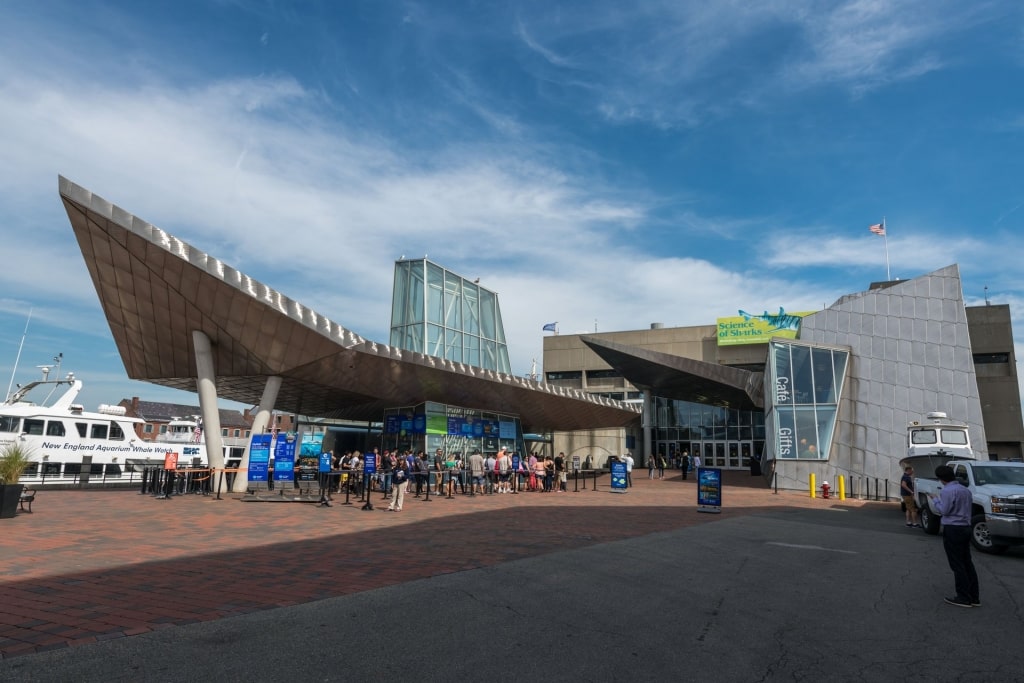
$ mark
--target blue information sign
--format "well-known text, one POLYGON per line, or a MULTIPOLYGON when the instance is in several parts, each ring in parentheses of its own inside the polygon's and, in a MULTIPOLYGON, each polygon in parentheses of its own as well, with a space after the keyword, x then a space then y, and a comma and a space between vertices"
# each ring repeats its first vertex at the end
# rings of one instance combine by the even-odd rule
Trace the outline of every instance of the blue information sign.
POLYGON ((332 458, 332 454, 329 452, 322 452, 319 457, 319 473, 326 473, 331 471, 332 458))
POLYGON ((722 487, 721 476, 721 470, 717 468, 708 468, 700 467, 697 474, 698 488, 698 511, 711 512, 721 512, 721 491, 722 487))
POLYGON ((254 434, 251 439, 248 470, 248 481, 253 482, 266 482, 268 479, 268 469, 271 440, 271 434, 254 434))
POLYGON ((626 462, 619 460, 612 460, 610 467, 611 486, 613 490, 625 491, 627 487, 627 475, 626 462))
POLYGON ((363 471, 365 475, 373 475, 376 471, 376 456, 371 453, 366 455, 363 464, 363 471))
POLYGON ((292 434, 286 435, 279 435, 275 447, 275 452, 274 473, 273 478, 275 482, 294 482, 295 452, 296 454, 296 440, 292 434))

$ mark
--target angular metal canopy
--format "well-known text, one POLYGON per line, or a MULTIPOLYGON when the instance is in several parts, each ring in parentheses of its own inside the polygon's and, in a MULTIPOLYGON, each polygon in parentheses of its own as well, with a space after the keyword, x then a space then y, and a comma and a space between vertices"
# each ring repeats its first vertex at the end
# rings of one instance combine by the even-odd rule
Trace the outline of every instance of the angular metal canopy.
POLYGON ((650 389, 655 396, 739 409, 764 409, 763 384, 764 374, 644 349, 582 335, 581 340, 607 363, 619 372, 631 383, 639 388, 650 389))
POLYGON ((129 377, 195 393, 197 375, 192 331, 200 330, 212 341, 218 396, 246 404, 258 404, 268 376, 283 377, 275 409, 308 416, 373 421, 381 420, 385 409, 432 401, 520 415, 524 431, 567 430, 626 426, 638 420, 638 410, 624 403, 507 374, 493 372, 370 341, 62 177, 58 180, 60 194, 129 377))

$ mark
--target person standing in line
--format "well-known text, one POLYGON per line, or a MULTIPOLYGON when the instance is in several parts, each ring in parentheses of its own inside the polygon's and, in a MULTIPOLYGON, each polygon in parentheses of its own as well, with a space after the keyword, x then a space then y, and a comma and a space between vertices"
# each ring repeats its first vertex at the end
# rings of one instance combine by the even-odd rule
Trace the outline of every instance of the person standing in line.
POLYGON ((906 527, 922 527, 919 522, 916 501, 914 478, 914 471, 912 467, 907 466, 901 478, 901 495, 905 510, 906 527))
POLYGON ((659 452, 657 465, 658 471, 658 479, 663 480, 665 476, 665 471, 667 464, 666 459, 664 453, 659 452))
POLYGON ((429 487, 430 465, 427 454, 421 450, 418 455, 417 462, 417 470, 416 474, 417 480, 416 491, 415 496, 421 496, 424 490, 429 491, 429 487))
POLYGON ((503 446, 498 452, 497 463, 497 468, 499 472, 499 493, 511 493, 510 482, 510 478, 512 475, 512 463, 511 458, 503 446))
POLYGON ((937 511, 942 517, 943 545, 949 566, 953 573, 956 595, 943 600, 948 604, 960 607, 980 607, 979 581, 971 556, 971 512, 973 500, 971 492, 956 480, 952 467, 945 465, 937 467, 934 474, 944 484, 938 495, 933 494, 929 496, 934 503, 937 511))
POLYGON ((555 466, 552 456, 546 455, 543 462, 543 488, 544 492, 550 492, 554 491, 555 466))
POLYGON ((635 462, 631 453, 627 451, 625 455, 624 459, 626 466, 626 483, 627 487, 632 487, 632 473, 635 462))
POLYGON ((493 493, 496 491, 497 478, 496 469, 496 458, 494 454, 489 453, 484 462, 486 488, 486 492, 493 493))
POLYGON ((396 461, 393 471, 391 490, 391 501, 387 509, 390 511, 402 511, 405 493, 407 487, 409 475, 408 464, 403 458, 396 461))
POLYGON ((567 465, 564 452, 560 452, 554 459, 555 469, 558 485, 557 491, 562 492, 567 491, 567 465))
POLYGON ((692 458, 693 466, 693 470, 696 472, 701 466, 701 459, 699 453, 695 452, 692 458))
POLYGON ((543 475, 543 467, 535 452, 531 452, 527 461, 527 469, 529 473, 527 487, 527 491, 535 491, 539 490, 539 485, 543 475))
POLYGON ((687 480, 689 471, 691 464, 691 459, 688 451, 684 450, 680 458, 680 466, 682 473, 682 479, 687 480))
POLYGON ((654 478, 654 471, 656 463, 656 457, 652 454, 647 456, 648 479, 653 480, 654 478))
POLYGON ((470 456, 468 462, 471 480, 471 493, 476 493, 483 494, 484 490, 483 486, 485 466, 483 457, 479 450, 475 450, 470 456))

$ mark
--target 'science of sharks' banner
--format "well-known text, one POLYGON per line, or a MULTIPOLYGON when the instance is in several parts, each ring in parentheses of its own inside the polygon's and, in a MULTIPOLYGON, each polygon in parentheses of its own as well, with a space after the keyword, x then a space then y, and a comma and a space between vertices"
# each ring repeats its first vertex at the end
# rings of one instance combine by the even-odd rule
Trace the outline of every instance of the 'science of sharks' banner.
POLYGON ((771 314, 766 311, 762 314, 756 315, 740 310, 737 317, 717 318, 717 337, 719 346, 761 343, 766 343, 774 337, 796 339, 802 317, 808 315, 814 311, 786 313, 781 306, 777 314, 771 314))

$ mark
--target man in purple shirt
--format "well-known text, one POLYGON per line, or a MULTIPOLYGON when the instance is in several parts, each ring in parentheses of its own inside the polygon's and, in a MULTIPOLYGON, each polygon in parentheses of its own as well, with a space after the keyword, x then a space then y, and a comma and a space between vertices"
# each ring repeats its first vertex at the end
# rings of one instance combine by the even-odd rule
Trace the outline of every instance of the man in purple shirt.
POLYGON ((935 475, 944 484, 938 496, 930 495, 938 512, 942 517, 943 544, 949 565, 954 574, 956 596, 944 599, 947 604, 962 607, 980 607, 979 586, 978 578, 971 556, 971 522, 972 498, 970 491, 960 484, 955 478, 953 469, 947 465, 936 467, 935 475))

